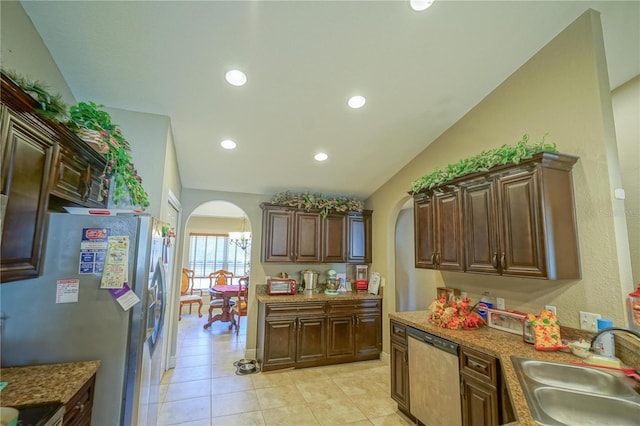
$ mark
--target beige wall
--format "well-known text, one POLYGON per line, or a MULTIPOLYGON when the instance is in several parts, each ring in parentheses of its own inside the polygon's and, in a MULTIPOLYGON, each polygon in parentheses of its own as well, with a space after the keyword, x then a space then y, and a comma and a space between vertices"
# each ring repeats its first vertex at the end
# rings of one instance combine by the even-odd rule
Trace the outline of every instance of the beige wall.
POLYGON ((618 146, 623 187, 626 193, 624 216, 626 217, 633 275, 633 281, 636 285, 640 285, 640 76, 638 76, 614 90, 612 94, 613 108, 618 146))
MULTIPOLYGON (((578 310, 596 312, 620 325, 625 325, 622 294, 631 287, 631 277, 625 277, 620 265, 628 264, 629 253, 618 253, 619 245, 613 211, 620 207, 613 201, 611 181, 619 171, 608 166, 617 162, 617 153, 613 159, 610 146, 616 147, 599 15, 590 10, 569 26, 467 114, 372 195, 367 201, 367 207, 374 209, 373 222, 374 270, 379 271, 387 280, 385 312, 395 311, 394 278, 394 228, 400 207, 407 200, 411 182, 434 169, 478 153, 482 150, 516 142, 526 132, 536 139, 549 132, 548 140, 557 142, 559 151, 580 156, 580 160, 573 169, 582 274, 583 279, 572 281, 546 281, 419 270, 416 274, 418 281, 435 295, 435 287, 443 283, 464 290, 477 297, 485 290, 506 299, 507 308, 535 312, 547 304, 556 305, 562 324, 578 327, 578 310)), ((385 341, 385 353, 389 345, 385 341)))
POLYGON ((16 72, 32 80, 38 80, 46 84, 51 94, 60 94, 64 102, 68 105, 76 103, 75 98, 38 33, 33 26, 30 19, 18 1, 0 1, 0 48, 3 69, 16 72))

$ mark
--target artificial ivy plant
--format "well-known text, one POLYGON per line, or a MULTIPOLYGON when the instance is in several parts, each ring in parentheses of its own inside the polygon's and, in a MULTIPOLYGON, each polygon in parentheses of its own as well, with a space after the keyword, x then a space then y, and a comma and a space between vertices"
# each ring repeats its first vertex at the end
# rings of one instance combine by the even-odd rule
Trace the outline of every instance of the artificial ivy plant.
POLYGON ((495 166, 509 164, 519 164, 520 161, 530 158, 534 155, 541 152, 558 152, 555 143, 549 143, 545 142, 546 134, 537 142, 533 143, 529 143, 529 134, 524 134, 520 140, 513 146, 505 144, 501 147, 481 152, 480 154, 461 160, 456 163, 450 164, 443 168, 438 168, 432 172, 412 182, 411 193, 415 194, 435 188, 457 178, 467 175, 480 172, 485 172, 495 166))
POLYGON ((113 194, 113 202, 117 205, 125 200, 128 194, 130 203, 134 206, 146 207, 150 205, 147 193, 142 186, 142 180, 134 166, 130 152, 130 146, 117 124, 112 123, 110 114, 102 109, 104 105, 99 105, 91 101, 78 103, 68 108, 59 94, 50 94, 45 84, 39 81, 32 81, 12 71, 7 71, 1 70, 18 86, 38 102, 38 108, 34 111, 45 119, 63 124, 83 139, 82 130, 97 132, 98 149, 105 157, 107 163, 102 177, 100 199, 108 195, 110 190, 113 194))
POLYGON ((325 217, 332 211, 339 212, 344 212, 351 211, 362 212, 364 206, 364 202, 356 198, 351 198, 344 196, 325 196, 319 193, 312 194, 308 192, 296 193, 290 191, 286 191, 276 195, 272 198, 271 203, 279 205, 301 208, 308 210, 313 209, 319 209, 322 216, 325 217))
MULTIPOLYGON (((111 122, 111 117, 106 111, 102 110, 103 106, 90 101, 88 102, 80 102, 70 107, 69 112, 70 118, 66 125, 78 134, 82 129, 98 132, 101 140, 99 151, 103 153, 107 162, 103 177, 103 187, 109 187, 113 194, 113 200, 116 205, 125 199, 128 194, 131 205, 145 207, 150 205, 147 194, 142 185, 142 180, 134 166, 130 152, 130 145, 123 136, 119 126, 111 122)), ((102 196, 107 195, 108 191, 104 188, 102 196)))

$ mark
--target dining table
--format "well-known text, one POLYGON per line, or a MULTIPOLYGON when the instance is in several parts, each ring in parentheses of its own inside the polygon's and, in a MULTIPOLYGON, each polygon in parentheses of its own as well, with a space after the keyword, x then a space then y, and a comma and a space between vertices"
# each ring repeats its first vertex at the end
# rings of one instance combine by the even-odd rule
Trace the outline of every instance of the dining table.
POLYGON ((217 321, 226 322, 231 322, 228 329, 231 330, 235 326, 237 327, 235 316, 231 308, 231 297, 238 297, 239 285, 216 285, 208 289, 212 302, 216 299, 221 299, 223 300, 221 313, 213 315, 214 306, 210 303, 209 314, 207 322, 203 327, 205 329, 209 328, 213 322, 217 321))

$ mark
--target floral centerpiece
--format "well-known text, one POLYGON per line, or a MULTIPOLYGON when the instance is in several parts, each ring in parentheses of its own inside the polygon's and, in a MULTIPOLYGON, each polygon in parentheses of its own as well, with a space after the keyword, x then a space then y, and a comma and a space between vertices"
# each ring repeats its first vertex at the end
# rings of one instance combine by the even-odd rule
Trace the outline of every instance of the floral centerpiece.
POLYGON ((341 196, 328 197, 318 193, 312 194, 307 192, 299 193, 294 193, 287 191, 277 194, 272 198, 271 203, 279 205, 301 208, 308 210, 313 209, 319 209, 322 216, 326 217, 330 211, 341 212, 353 211, 358 212, 362 212, 364 208, 364 202, 358 199, 341 196))
POLYGON ((444 298, 437 299, 430 305, 428 309, 430 313, 429 318, 429 322, 442 328, 471 330, 482 326, 484 322, 482 318, 473 310, 475 306, 470 306, 470 299, 467 297, 448 300, 444 298))

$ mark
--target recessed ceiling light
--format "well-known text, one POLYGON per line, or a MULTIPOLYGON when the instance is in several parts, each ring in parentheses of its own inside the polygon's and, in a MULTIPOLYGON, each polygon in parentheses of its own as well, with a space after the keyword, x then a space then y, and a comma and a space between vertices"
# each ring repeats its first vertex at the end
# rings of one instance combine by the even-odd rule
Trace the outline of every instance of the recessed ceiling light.
POLYGON ((324 161, 328 159, 328 155, 325 153, 321 153, 323 152, 316 154, 314 157, 315 160, 320 162, 324 161))
POLYGON ((235 149, 237 145, 233 140, 232 140, 226 139, 228 140, 224 140, 219 144, 225 149, 229 149, 227 150, 235 149))
POLYGON ((236 86, 242 86, 247 82, 247 78, 245 74, 241 71, 237 70, 231 70, 226 73, 225 77, 229 84, 236 86))
POLYGON ((423 11, 430 7, 434 2, 434 0, 410 0, 410 5, 413 10, 418 11, 423 11))
POLYGON ((358 95, 354 96, 352 96, 347 102, 350 107, 356 109, 360 108, 365 105, 366 101, 365 97, 358 95))

